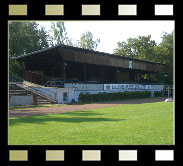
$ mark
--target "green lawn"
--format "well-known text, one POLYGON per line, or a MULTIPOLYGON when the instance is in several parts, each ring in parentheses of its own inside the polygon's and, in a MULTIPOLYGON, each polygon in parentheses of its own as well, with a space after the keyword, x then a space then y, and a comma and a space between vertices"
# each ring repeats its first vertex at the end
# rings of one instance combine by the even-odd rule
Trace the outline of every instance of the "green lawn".
POLYGON ((172 145, 173 143, 174 124, 173 117, 173 103, 159 102, 155 103, 138 104, 122 105, 118 106, 92 110, 87 110, 67 113, 59 114, 36 116, 27 117, 21 118, 9 119, 9 145, 64 145, 68 144, 73 145, 84 145, 88 144, 93 145, 139 145, 143 144, 148 145, 172 145))

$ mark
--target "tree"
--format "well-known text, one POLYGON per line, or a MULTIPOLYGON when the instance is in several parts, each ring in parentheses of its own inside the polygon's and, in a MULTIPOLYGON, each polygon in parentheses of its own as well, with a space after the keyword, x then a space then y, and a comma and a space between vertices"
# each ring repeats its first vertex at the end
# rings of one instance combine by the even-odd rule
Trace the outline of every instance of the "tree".
POLYGON ((136 38, 131 38, 127 39, 127 42, 122 41, 117 43, 117 47, 118 48, 114 49, 114 54, 125 56, 133 58, 141 59, 142 60, 146 60, 154 62, 159 62, 163 64, 167 65, 168 70, 167 74, 166 83, 171 84, 173 84, 173 32, 169 34, 167 33, 163 33, 162 37, 162 41, 158 46, 155 41, 151 39, 151 35, 145 36, 140 36, 136 38))
POLYGON ((78 47, 91 50, 96 50, 100 42, 100 39, 94 40, 93 39, 93 34, 90 32, 88 31, 82 34, 81 35, 80 40, 77 45, 78 47))
MULTIPOLYGON (((45 29, 43 28, 45 27, 39 27, 39 24, 35 22, 29 21, 25 21, 23 22, 10 22, 9 25, 9 56, 11 57, 15 57, 32 52, 38 50, 48 47, 51 41, 51 39, 49 35, 45 29)), ((10 59, 9 60, 9 74, 11 75, 13 74, 19 77, 22 77, 22 68, 18 62, 14 60, 10 59)))
POLYGON ((173 43, 173 38, 174 32, 170 33, 163 33, 162 38, 162 42, 158 45, 159 46, 155 48, 155 57, 159 57, 158 61, 166 65, 167 65, 168 69, 166 80, 166 83, 169 84, 173 84, 173 53, 174 55, 173 50, 174 52, 173 43))
POLYGON ((142 60, 146 60, 153 61, 154 59, 154 47, 157 45, 155 41, 151 39, 151 35, 147 35, 149 36, 139 36, 136 38, 131 38, 127 39, 127 42, 122 41, 117 43, 117 48, 113 50, 114 54, 130 57, 133 58, 137 58, 142 60))
POLYGON ((72 41, 73 40, 68 37, 67 36, 67 32, 65 27, 64 22, 51 22, 51 27, 53 34, 54 38, 53 36, 54 41, 54 45, 62 44, 67 45, 73 46, 72 41))

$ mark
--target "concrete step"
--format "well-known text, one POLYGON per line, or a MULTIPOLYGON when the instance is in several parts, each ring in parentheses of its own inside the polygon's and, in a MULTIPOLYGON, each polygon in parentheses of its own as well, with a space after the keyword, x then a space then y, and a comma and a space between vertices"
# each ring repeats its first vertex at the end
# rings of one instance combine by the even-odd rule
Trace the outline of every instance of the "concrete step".
POLYGON ((37 100, 37 102, 51 102, 48 100, 37 100))
POLYGON ((25 92, 23 93, 9 93, 9 95, 30 95, 30 93, 25 92))
POLYGON ((43 97, 37 96, 37 99, 43 100, 42 99, 48 100, 47 99, 43 97))
POLYGON ((40 94, 40 95, 36 93, 30 91, 19 86, 15 84, 14 84, 10 86, 9 87, 9 96, 16 95, 27 95, 32 94, 37 96, 37 104, 49 104, 54 103, 52 102, 48 99, 40 94))
POLYGON ((37 104, 52 104, 52 102, 48 99, 41 96, 38 96, 37 94, 37 104))
POLYGON ((52 102, 48 99, 40 96, 37 96, 37 102, 41 101, 42 102, 50 102, 50 103, 52 102))
POLYGON ((37 105, 48 104, 53 104, 50 102, 37 102, 37 105))
POLYGON ((9 90, 22 90, 22 88, 21 88, 17 86, 18 87, 9 87, 9 90))
POLYGON ((30 95, 31 93, 24 91, 22 92, 9 92, 10 97, 12 95, 30 95))
POLYGON ((9 91, 26 91, 28 90, 22 89, 9 89, 9 91))
POLYGON ((49 101, 39 101, 36 103, 52 103, 49 101))
POLYGON ((26 91, 9 91, 9 93, 26 93, 24 92, 29 93, 31 92, 26 91))

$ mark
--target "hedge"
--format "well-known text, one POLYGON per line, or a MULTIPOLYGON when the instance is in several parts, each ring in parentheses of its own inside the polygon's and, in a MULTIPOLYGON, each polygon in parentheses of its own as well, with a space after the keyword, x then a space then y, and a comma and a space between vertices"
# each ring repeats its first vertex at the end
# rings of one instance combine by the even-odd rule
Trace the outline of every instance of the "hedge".
POLYGON ((154 97, 162 97, 163 95, 164 94, 160 91, 155 91, 154 93, 154 97))
POLYGON ((93 102, 100 101, 115 100, 126 99, 143 98, 151 97, 151 92, 149 91, 145 91, 141 92, 123 92, 111 93, 107 93, 103 92, 105 93, 93 94, 80 94, 79 97, 79 102, 93 102))

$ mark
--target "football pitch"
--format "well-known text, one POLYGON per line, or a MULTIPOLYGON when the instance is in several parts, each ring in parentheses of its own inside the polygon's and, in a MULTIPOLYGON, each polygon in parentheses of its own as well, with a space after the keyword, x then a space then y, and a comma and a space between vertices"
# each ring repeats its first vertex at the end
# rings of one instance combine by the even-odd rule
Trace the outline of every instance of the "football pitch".
POLYGON ((169 103, 163 102, 153 102, 155 103, 131 104, 120 104, 117 106, 95 109, 84 110, 64 113, 57 114, 39 115, 24 117, 15 117, 9 119, 9 145, 174 145, 174 113, 173 102, 169 103))

